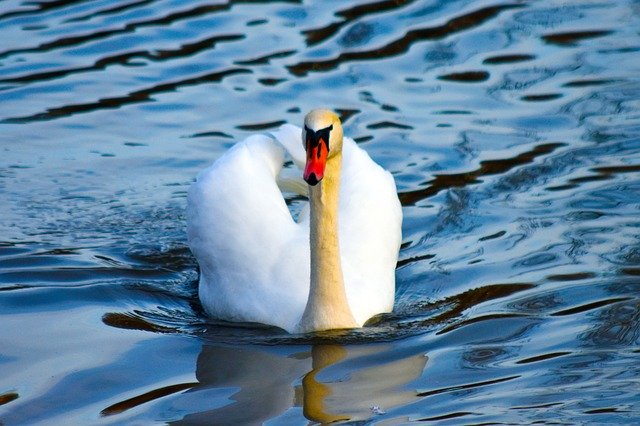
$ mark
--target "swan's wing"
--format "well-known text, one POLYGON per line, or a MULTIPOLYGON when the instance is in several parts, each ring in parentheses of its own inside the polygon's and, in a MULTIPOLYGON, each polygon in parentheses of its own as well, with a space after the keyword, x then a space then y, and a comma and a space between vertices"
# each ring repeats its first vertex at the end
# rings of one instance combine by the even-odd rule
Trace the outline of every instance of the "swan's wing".
POLYGON ((395 271, 401 240, 402 210, 398 197, 394 180, 390 173, 377 164, 351 139, 345 138, 343 142, 343 167, 341 181, 339 226, 343 271, 348 299, 354 316, 358 322, 363 322, 378 312, 389 312, 393 308, 395 289, 395 271))
POLYGON ((301 171, 297 168, 282 168, 277 177, 277 186, 284 192, 290 192, 308 198, 309 191, 308 188, 308 184, 303 180, 301 171))
POLYGON ((297 168, 283 168, 278 176, 278 185, 284 191, 292 192, 303 196, 308 197, 308 184, 303 180, 301 172, 304 168, 306 160, 306 154, 301 142, 302 128, 289 124, 284 124, 278 130, 271 133, 276 140, 287 150, 294 162, 297 168))
POLYGON ((302 143, 302 129, 297 126, 289 124, 284 124, 276 131, 272 132, 272 134, 276 139, 287 151, 291 156, 295 164, 300 170, 304 170, 306 159, 306 153, 302 143))
POLYGON ((282 167, 284 155, 283 149, 268 136, 253 136, 237 144, 211 166, 200 173, 188 192, 187 229, 189 244, 201 268, 200 297, 207 312, 213 316, 231 320, 259 322, 278 325, 286 329, 294 326, 302 314, 308 293, 308 265, 305 273, 304 266, 309 264, 308 244, 305 252, 305 231, 292 218, 276 182, 276 177, 282 167))

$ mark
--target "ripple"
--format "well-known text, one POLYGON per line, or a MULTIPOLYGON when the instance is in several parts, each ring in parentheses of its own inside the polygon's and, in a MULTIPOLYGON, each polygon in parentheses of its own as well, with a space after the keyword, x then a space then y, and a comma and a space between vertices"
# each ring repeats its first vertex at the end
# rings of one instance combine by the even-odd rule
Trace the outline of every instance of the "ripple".
POLYGON ((424 199, 432 196, 445 189, 473 184, 480 182, 479 177, 488 175, 503 174, 509 171, 515 167, 533 162, 537 157, 546 155, 565 145, 562 143, 550 143, 537 146, 533 150, 518 155, 509 159, 493 160, 486 160, 481 162, 480 168, 470 172, 455 174, 446 174, 436 175, 426 188, 399 193, 400 202, 404 205, 412 205, 424 199))
POLYGON ((16 392, 6 392, 8 393, 0 394, 0 406, 3 405, 7 404, 19 398, 19 394, 16 392))
POLYGON ((157 333, 174 333, 178 332, 178 329, 155 324, 135 315, 127 313, 107 313, 103 315, 102 320, 104 324, 113 327, 123 329, 147 331, 157 333))
POLYGON ((408 31, 404 36, 378 48, 367 50, 342 52, 336 57, 325 60, 301 62, 286 67, 294 76, 303 76, 311 72, 325 71, 337 68, 341 64, 354 61, 371 60, 377 60, 402 54, 408 51, 413 44, 427 40, 434 40, 443 38, 455 33, 464 31, 478 26, 491 19, 496 18, 502 11, 523 7, 518 4, 505 4, 505 5, 486 7, 451 19, 441 26, 420 28, 408 31))
POLYGON ((352 47, 365 44, 367 42, 373 37, 374 33, 374 25, 368 23, 361 22, 354 24, 338 42, 341 45, 345 47, 352 47))
POLYGON ((557 93, 550 93, 546 94, 535 94, 522 96, 520 99, 524 101, 531 102, 539 102, 550 101, 555 100, 560 98, 564 95, 563 94, 557 93))
POLYGON ((257 81, 261 84, 267 86, 275 86, 286 81, 287 81, 287 79, 281 78, 261 78, 257 81))
POLYGON ((613 298, 606 300, 601 300, 590 303, 559 311, 549 314, 552 316, 563 316, 572 315, 584 312, 625 301, 631 300, 633 298, 625 297, 621 297, 619 298, 613 298))
POLYGON ((485 241, 502 237, 502 236, 506 235, 506 231, 499 231, 499 232, 479 238, 478 242, 479 241, 485 241))
MULTIPOLYGON (((126 11, 130 9, 134 9, 154 3, 157 0, 140 0, 129 3, 103 9, 96 10, 84 15, 83 15, 66 20, 66 23, 87 21, 100 16, 106 16, 115 14, 126 11)), ((49 2, 45 4, 56 3, 57 2, 49 2)), ((65 3, 69 4, 71 2, 67 1, 65 3)))
POLYGON ((320 43, 330 38, 338 32, 343 27, 359 19, 371 14, 376 14, 397 9, 413 3, 413 1, 407 0, 384 0, 374 2, 361 4, 350 8, 336 11, 335 15, 344 18, 341 22, 335 22, 321 28, 306 30, 302 32, 306 37, 306 45, 312 46, 320 43))
POLYGON ((565 274, 558 274, 549 276, 546 278, 550 281, 562 282, 583 280, 595 278, 597 275, 591 272, 579 272, 581 273, 565 274))
POLYGON ((277 52, 272 53, 252 59, 246 60, 238 60, 234 61, 235 65, 251 66, 268 64, 272 59, 276 59, 288 57, 293 55, 298 52, 295 50, 287 50, 283 51, 277 52))
POLYGON ((25 9, 19 10, 15 10, 7 12, 0 14, 0 20, 3 20, 20 16, 29 15, 39 15, 43 13, 52 11, 56 9, 66 7, 73 4, 78 3, 84 0, 56 0, 52 1, 30 2, 27 4, 37 6, 36 8, 25 9))
POLYGON ((421 255, 407 258, 403 259, 399 259, 397 263, 396 268, 400 268, 407 265, 425 260, 433 259, 436 256, 432 254, 424 254, 426 255, 421 255))
POLYGON ((110 66, 115 65, 132 66, 132 59, 145 59, 158 62, 174 59, 187 57, 196 54, 201 51, 212 49, 219 43, 236 41, 244 38, 244 35, 236 34, 211 37, 191 43, 185 44, 176 49, 170 50, 158 50, 154 52, 142 51, 127 52, 101 58, 92 65, 88 66, 47 71, 0 79, 0 83, 31 83, 65 77, 75 74, 103 70, 110 66))
POLYGON ((485 321, 492 321, 497 319, 512 318, 518 317, 525 316, 524 314, 512 313, 502 313, 500 314, 494 314, 479 316, 458 322, 450 325, 438 331, 438 334, 444 334, 461 328, 469 325, 474 324, 485 321))
POLYGON ((579 88, 597 86, 601 86, 620 82, 622 80, 608 79, 581 79, 577 80, 573 80, 563 84, 562 87, 579 88))
POLYGON ((179 392, 187 391, 197 386, 200 382, 189 382, 185 383, 180 383, 159 388, 114 404, 104 409, 100 413, 101 416, 105 417, 119 414, 147 403, 179 392))
POLYGON ((564 404, 560 402, 551 402, 551 403, 522 406, 511 407, 510 409, 515 410, 527 410, 543 408, 547 408, 562 405, 564 404))
POLYGON ((582 184, 593 182, 607 181, 613 179, 617 176, 640 171, 640 166, 635 164, 631 165, 603 166, 592 168, 589 170, 598 174, 595 174, 575 177, 568 179, 566 184, 550 186, 545 189, 549 191, 561 191, 573 189, 582 184))
POLYGON ((76 114, 92 112, 97 110, 116 109, 126 105, 138 103, 150 102, 155 94, 174 91, 181 87, 197 85, 214 82, 218 82, 229 76, 240 74, 252 73, 249 69, 235 68, 225 70, 206 74, 174 82, 163 83, 158 85, 132 92, 127 95, 118 97, 104 98, 94 102, 79 104, 72 104, 48 109, 47 111, 27 116, 3 119, 3 123, 26 123, 36 121, 51 120, 71 116, 76 114))
POLYGON ((409 125, 402 124, 389 121, 382 121, 384 122, 380 122, 367 125, 367 128, 373 130, 382 129, 395 128, 395 129, 408 130, 413 129, 413 127, 409 125))
POLYGON ((246 25, 250 27, 255 26, 266 24, 270 21, 267 19, 254 19, 256 20, 252 20, 246 23, 246 25))
POLYGON ((454 392, 462 390, 470 389, 492 385, 500 383, 517 379, 521 377, 520 375, 512 375, 514 376, 509 376, 491 380, 476 382, 454 386, 425 391, 418 391, 418 396, 423 397, 431 396, 443 393, 454 392))
POLYGON ((445 420, 453 419, 467 416, 472 415, 478 415, 478 413, 468 412, 453 412, 455 413, 450 413, 442 415, 424 418, 419 419, 418 421, 423 422, 429 422, 445 420))
POLYGON ((468 71, 464 72, 452 73, 438 76, 437 78, 441 80, 458 82, 467 83, 472 83, 485 81, 489 79, 490 75, 487 71, 468 71))
MULTIPOLYGON (((236 1, 240 2, 243 0, 231 0, 226 3, 214 5, 210 4, 197 6, 193 8, 173 12, 162 17, 128 23, 121 28, 95 31, 86 34, 69 36, 46 42, 34 47, 4 50, 0 52, 0 60, 17 54, 30 53, 39 53, 81 45, 118 35, 135 32, 141 28, 157 26, 166 26, 174 23, 178 21, 201 17, 205 15, 229 10, 236 1)), ((68 1, 61 0, 53 3, 68 3, 68 1)))
POLYGON ((511 54, 509 55, 500 55, 489 57, 483 60, 483 64, 492 65, 507 64, 528 61, 536 59, 536 55, 526 54, 511 54))
POLYGON ((595 414, 614 413, 620 413, 633 412, 630 410, 622 410, 618 408, 614 407, 606 407, 608 408, 603 408, 588 410, 583 413, 588 414, 595 414))
POLYGON ((212 137, 217 137, 222 138, 233 139, 233 136, 230 135, 221 131, 217 131, 215 130, 213 131, 209 131, 196 133, 189 136, 191 138, 212 137))
POLYGON ((514 263, 514 268, 539 266, 554 262, 554 261, 558 260, 558 255, 551 253, 536 253, 514 263))
POLYGON ((627 173, 640 172, 640 165, 634 165, 626 165, 610 166, 606 166, 596 167, 591 170, 605 175, 622 174, 627 173))
POLYGON ((561 352, 557 352, 540 355, 531 357, 517 361, 516 360, 516 364, 527 364, 534 363, 563 356, 570 355, 572 352, 562 351, 561 352))
POLYGON ((286 123, 286 121, 282 120, 277 121, 262 123, 248 124, 235 126, 240 130, 251 131, 259 131, 271 129, 276 128, 286 123))
POLYGON ((542 38, 545 42, 562 46, 575 46, 579 41, 606 36, 612 34, 612 31, 608 30, 592 30, 590 31, 580 31, 566 32, 552 33, 542 36, 542 38))

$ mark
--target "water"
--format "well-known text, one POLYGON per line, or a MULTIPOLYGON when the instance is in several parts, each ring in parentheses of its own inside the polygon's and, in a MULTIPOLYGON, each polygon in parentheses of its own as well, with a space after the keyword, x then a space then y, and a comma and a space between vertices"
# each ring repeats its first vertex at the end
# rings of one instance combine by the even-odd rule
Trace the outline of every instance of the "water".
POLYGON ((0 195, 0 424, 302 424, 333 421, 436 424, 629 423, 640 422, 640 77, 640 6, 634 1, 385 1, 349 3, 340 1, 218 2, 149 1, 5 1, 0 4, 0 195), (396 309, 361 331, 293 337, 272 328, 236 327, 206 319, 196 298, 197 267, 186 245, 184 208, 187 188, 198 171, 217 158, 237 140, 288 122, 299 124, 308 109, 330 106, 342 115, 347 133, 394 174, 404 208, 403 243, 397 273, 396 309))

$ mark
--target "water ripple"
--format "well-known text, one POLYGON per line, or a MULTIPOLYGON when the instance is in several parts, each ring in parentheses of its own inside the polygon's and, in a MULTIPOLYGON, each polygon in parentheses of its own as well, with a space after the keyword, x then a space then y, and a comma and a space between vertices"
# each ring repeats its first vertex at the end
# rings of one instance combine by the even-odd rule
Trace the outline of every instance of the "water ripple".
MULTIPOLYGON (((260 3, 260 1, 244 0, 231 0, 226 3, 218 4, 207 4, 173 12, 161 17, 127 23, 121 28, 102 30, 92 32, 85 34, 69 36, 46 42, 33 47, 29 47, 0 51, 0 60, 14 55, 28 53, 39 53, 76 46, 127 33, 132 33, 142 28, 158 26, 167 26, 179 21, 202 17, 209 14, 225 12, 232 8, 235 4, 248 3, 260 3)), ((295 0, 278 0, 282 2, 292 1, 295 2, 295 0)), ((68 1, 59 1, 60 4, 68 3, 68 1)))
POLYGON ((336 11, 335 15, 345 18, 342 21, 333 23, 321 28, 305 30, 303 33, 306 37, 307 46, 312 46, 321 43, 335 35, 341 28, 351 23, 368 15, 382 13, 404 7, 414 2, 413 0, 383 0, 380 1, 362 4, 346 9, 336 11))
MULTIPOLYGON (((361 0, 357 2, 228 0, 187 3, 176 0, 77 1, 11 0, 0 5, 0 28, 4 34, 0 57, 0 191, 0 299, 2 352, 0 356, 0 421, 9 424, 57 423, 82 424, 100 419, 119 424, 175 423, 286 424, 344 422, 403 424, 409 422, 496 424, 568 423, 630 424, 637 416, 640 340, 639 280, 640 104, 638 13, 633 0, 577 2, 361 0), (395 177, 403 207, 403 239, 396 271, 396 302, 393 312, 372 318, 363 329, 292 335, 273 327, 225 322, 206 317, 198 298, 198 267, 189 250, 184 230, 186 193, 196 174, 246 134, 267 131, 287 122, 300 124, 306 111, 319 105, 336 109, 348 134, 395 177)), ((286 203, 295 212, 303 198, 287 195, 286 203)))
POLYGON ((420 28, 408 31, 402 37, 380 47, 368 50, 343 52, 331 59, 301 62, 286 67, 294 76, 303 76, 311 72, 327 71, 336 68, 343 63, 366 60, 377 60, 402 54, 408 51, 413 44, 427 40, 438 40, 459 32, 478 26, 499 15, 503 11, 522 7, 522 5, 514 4, 507 4, 497 6, 485 7, 451 19, 443 25, 432 27, 420 28))
POLYGON ((150 61, 157 62, 186 57, 196 54, 201 51, 213 49, 218 43, 235 41, 243 39, 245 35, 239 34, 232 34, 230 35, 214 36, 198 41, 182 45, 177 49, 158 50, 153 52, 145 51, 138 51, 119 53, 117 55, 107 56, 99 59, 93 65, 80 67, 47 71, 0 79, 0 83, 31 83, 65 77, 73 74, 103 70, 112 65, 116 65, 131 66, 131 61, 135 59, 146 59, 150 61))
POLYGON ((432 181, 426 182, 430 185, 427 188, 404 192, 398 194, 403 205, 412 205, 419 201, 432 196, 445 189, 479 183, 478 177, 499 174, 504 174, 515 167, 533 162, 537 157, 549 154, 567 144, 561 143, 548 143, 539 145, 532 150, 518 155, 510 159, 490 160, 483 161, 478 169, 469 172, 456 174, 437 174, 432 181))
POLYGON ((226 70, 215 72, 193 77, 178 81, 164 83, 144 89, 135 91, 123 96, 107 98, 104 98, 94 102, 79 104, 72 104, 48 109, 46 112, 37 113, 29 116, 8 118, 2 121, 6 123, 26 123, 35 121, 50 120, 70 116, 75 114, 92 112, 97 110, 112 109, 116 109, 125 105, 152 101, 152 96, 161 93, 174 91, 181 87, 196 85, 207 83, 218 82, 229 76, 238 74, 251 73, 250 69, 240 68, 232 68, 226 70))

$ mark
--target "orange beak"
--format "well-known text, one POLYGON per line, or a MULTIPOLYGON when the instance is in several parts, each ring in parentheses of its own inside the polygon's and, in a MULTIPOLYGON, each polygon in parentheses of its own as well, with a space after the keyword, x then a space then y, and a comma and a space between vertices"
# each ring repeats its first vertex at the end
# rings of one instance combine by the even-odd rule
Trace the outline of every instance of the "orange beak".
POLYGON ((307 159, 303 174, 303 178, 308 184, 314 186, 323 179, 328 153, 328 148, 324 138, 320 137, 316 140, 308 135, 306 143, 307 159))

